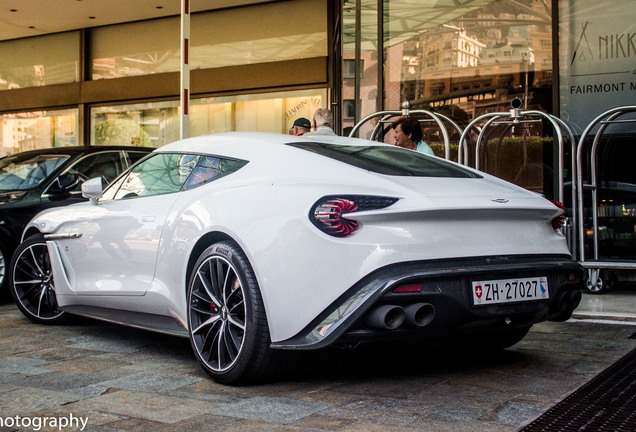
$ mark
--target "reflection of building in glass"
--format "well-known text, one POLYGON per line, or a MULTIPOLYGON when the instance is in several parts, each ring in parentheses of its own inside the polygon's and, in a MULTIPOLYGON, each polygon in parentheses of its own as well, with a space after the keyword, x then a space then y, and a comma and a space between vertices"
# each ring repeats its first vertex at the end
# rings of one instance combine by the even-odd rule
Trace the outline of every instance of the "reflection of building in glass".
POLYGON ((0 150, 0 157, 19 152, 41 148, 41 143, 46 143, 50 147, 77 145, 77 115, 71 110, 67 111, 35 112, 17 115, 6 115, 0 124, 0 136, 2 143, 0 150))
POLYGON ((494 6, 491 12, 487 6, 481 10, 468 13, 462 17, 421 33, 416 39, 403 43, 400 95, 402 100, 410 100, 414 108, 456 106, 473 118, 486 112, 507 110, 511 99, 518 97, 525 101, 527 109, 537 104, 544 109, 550 101, 537 95, 536 89, 543 87, 551 88, 552 53, 550 21, 546 20, 544 4, 531 0, 522 13, 500 12, 494 6), (528 13, 531 6, 537 16, 528 13))

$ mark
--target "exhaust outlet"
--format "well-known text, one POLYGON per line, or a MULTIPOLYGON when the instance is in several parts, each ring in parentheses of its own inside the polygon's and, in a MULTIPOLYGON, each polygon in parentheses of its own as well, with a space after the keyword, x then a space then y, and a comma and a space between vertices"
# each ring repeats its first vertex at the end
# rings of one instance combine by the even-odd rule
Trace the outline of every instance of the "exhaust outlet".
POLYGON ((567 292, 563 292, 557 300, 551 309, 554 316, 549 320, 559 322, 567 321, 572 316, 573 312, 579 304, 581 300, 582 296, 581 291, 571 291, 567 292))
POLYGON ((364 322, 368 326, 380 329, 391 330, 398 328, 404 323, 406 315, 405 311, 402 307, 395 305, 382 305, 373 309, 366 314, 364 322))
POLYGON ((405 308, 406 320, 409 325, 419 327, 423 327, 431 323, 436 313, 435 308, 432 304, 428 303, 416 303, 410 305, 405 308))
POLYGON ((582 299, 582 295, 580 291, 576 290, 578 291, 573 291, 571 294, 570 307, 573 312, 579 305, 582 299))

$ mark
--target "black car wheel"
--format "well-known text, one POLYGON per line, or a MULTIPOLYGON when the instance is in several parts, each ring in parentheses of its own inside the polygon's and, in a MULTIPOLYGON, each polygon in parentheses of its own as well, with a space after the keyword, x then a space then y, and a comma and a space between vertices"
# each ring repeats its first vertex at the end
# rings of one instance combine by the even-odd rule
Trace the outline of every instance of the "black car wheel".
POLYGON ((196 263, 188 287, 188 319, 191 343, 194 351, 204 370, 218 382, 228 384, 245 384, 269 378, 280 363, 281 353, 269 348, 270 340, 266 316, 259 288, 253 271, 243 251, 234 243, 228 241, 215 244, 204 251, 196 263))
POLYGON ((46 242, 40 234, 29 238, 20 245, 14 254, 11 263, 9 276, 11 293, 18 307, 25 316, 36 323, 49 324, 56 324, 66 321, 67 315, 58 308, 50 259, 46 242))

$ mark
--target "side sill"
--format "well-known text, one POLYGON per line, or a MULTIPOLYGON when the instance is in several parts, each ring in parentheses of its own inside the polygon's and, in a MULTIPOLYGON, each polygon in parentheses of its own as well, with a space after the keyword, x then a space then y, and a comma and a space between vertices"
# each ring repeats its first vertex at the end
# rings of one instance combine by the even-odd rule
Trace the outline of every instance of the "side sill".
POLYGON ((189 338, 189 331, 181 326, 178 321, 168 316, 127 311, 105 308, 100 308, 92 306, 86 306, 70 305, 59 308, 68 313, 95 319, 107 322, 150 331, 163 334, 185 338, 189 338))

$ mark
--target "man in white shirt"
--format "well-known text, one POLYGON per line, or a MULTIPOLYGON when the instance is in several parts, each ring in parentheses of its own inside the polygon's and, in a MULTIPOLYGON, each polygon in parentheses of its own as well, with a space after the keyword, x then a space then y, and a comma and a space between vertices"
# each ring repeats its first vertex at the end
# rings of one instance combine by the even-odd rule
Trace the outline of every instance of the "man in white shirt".
POLYGON ((325 108, 319 108, 314 114, 313 121, 314 131, 306 133, 304 136, 329 135, 336 135, 333 129, 334 122, 333 115, 331 111, 325 108))

